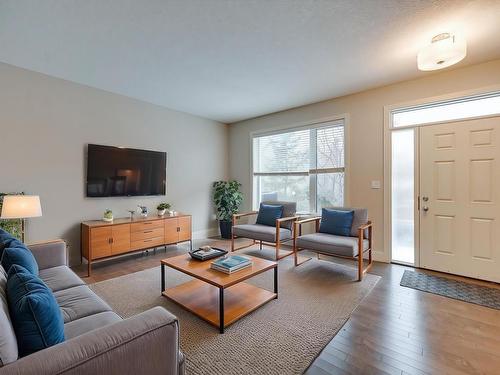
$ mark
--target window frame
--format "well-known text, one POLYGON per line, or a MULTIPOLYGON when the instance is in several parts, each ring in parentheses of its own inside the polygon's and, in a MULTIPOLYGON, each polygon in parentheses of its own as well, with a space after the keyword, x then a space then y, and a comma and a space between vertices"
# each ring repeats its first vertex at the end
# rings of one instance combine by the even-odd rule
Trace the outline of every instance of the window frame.
MULTIPOLYGON (((288 126, 284 125, 263 131, 258 131, 250 132, 249 142, 250 148, 250 175, 251 197, 251 209, 258 209, 256 195, 254 180, 254 175, 259 175, 263 176, 267 175, 312 176, 309 178, 310 190, 310 206, 317 210, 317 195, 316 191, 317 183, 317 175, 321 173, 335 173, 342 169, 344 174, 344 206, 348 206, 350 199, 349 189, 350 173, 349 165, 350 161, 349 153, 350 149, 349 142, 350 137, 349 114, 345 113, 346 114, 336 115, 305 122, 293 124, 288 126), (290 172, 262 173, 258 172, 254 174, 254 152, 253 143, 254 139, 259 137, 286 133, 303 130, 314 130, 315 135, 318 129, 332 127, 332 123, 337 122, 344 127, 344 168, 320 168, 310 169, 306 172, 290 172)), ((318 212, 298 212, 301 214, 307 215, 318 214, 318 212)), ((316 153, 314 149, 315 158, 316 153)))

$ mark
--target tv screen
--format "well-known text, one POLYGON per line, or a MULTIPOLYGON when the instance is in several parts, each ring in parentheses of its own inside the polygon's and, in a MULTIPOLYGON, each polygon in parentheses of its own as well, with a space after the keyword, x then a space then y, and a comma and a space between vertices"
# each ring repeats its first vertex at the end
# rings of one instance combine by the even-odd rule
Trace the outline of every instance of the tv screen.
POLYGON ((166 191, 166 153, 162 152, 89 144, 88 146, 86 192, 87 197, 139 196, 158 195, 165 195, 166 191))

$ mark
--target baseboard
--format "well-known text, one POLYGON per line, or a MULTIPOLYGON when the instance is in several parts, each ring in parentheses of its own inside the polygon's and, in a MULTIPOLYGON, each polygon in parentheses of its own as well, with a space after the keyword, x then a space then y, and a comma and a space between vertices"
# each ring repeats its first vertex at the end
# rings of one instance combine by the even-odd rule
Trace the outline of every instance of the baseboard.
POLYGON ((199 239, 205 239, 211 237, 219 236, 219 229, 217 228, 210 228, 206 229, 195 231, 192 233, 192 237, 194 240, 199 239))

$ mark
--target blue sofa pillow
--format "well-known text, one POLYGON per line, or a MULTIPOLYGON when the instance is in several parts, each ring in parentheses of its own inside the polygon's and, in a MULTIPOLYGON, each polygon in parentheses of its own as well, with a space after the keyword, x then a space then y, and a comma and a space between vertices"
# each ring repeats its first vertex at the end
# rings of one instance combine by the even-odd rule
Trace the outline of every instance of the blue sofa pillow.
POLYGON ((17 265, 13 265, 8 272, 7 291, 9 310, 17 340, 19 353, 21 357, 49 347, 64 341, 64 320, 60 309, 53 294, 43 281, 21 266, 17 265))
POLYGON ((346 211, 323 208, 322 211, 322 217, 319 232, 342 236, 350 236, 350 234, 354 216, 354 211, 346 211))
POLYGON ((0 228, 0 259, 5 248, 10 246, 11 242, 12 243, 20 244, 21 242, 11 234, 8 232, 0 228))
POLYGON ((261 204, 259 210, 258 216, 256 222, 258 224, 270 226, 276 226, 276 219, 282 218, 283 210, 283 205, 271 205, 261 204))
POLYGON ((8 272, 12 265, 19 265, 23 267, 36 276, 38 275, 39 271, 38 265, 33 255, 29 249, 21 241, 15 240, 10 243, 4 250, 2 255, 1 262, 4 269, 8 272))

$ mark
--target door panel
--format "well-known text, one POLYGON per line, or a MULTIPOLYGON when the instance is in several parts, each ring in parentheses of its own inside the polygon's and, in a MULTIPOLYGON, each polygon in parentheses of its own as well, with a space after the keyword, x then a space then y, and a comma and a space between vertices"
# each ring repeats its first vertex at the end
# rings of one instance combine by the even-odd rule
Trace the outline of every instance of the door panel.
POLYGON ((500 117, 489 118, 420 127, 420 258, 422 267, 471 277, 500 282, 500 245, 498 236, 500 232, 500 147, 498 139, 498 132, 500 128, 500 117))
POLYGON ((171 244, 179 242, 178 222, 178 218, 166 218, 164 221, 164 233, 165 243, 167 244, 171 244))
POLYGON ((103 227, 91 228, 90 240, 91 250, 91 256, 92 260, 112 255, 111 254, 111 243, 112 231, 111 226, 107 226, 103 227))
POLYGON ((130 224, 125 224, 121 225, 112 225, 112 237, 113 239, 111 249, 112 254, 118 254, 126 252, 130 250, 130 224))
POLYGON ((179 231, 179 242, 191 240, 191 218, 190 216, 186 216, 184 217, 179 217, 178 219, 179 231))

